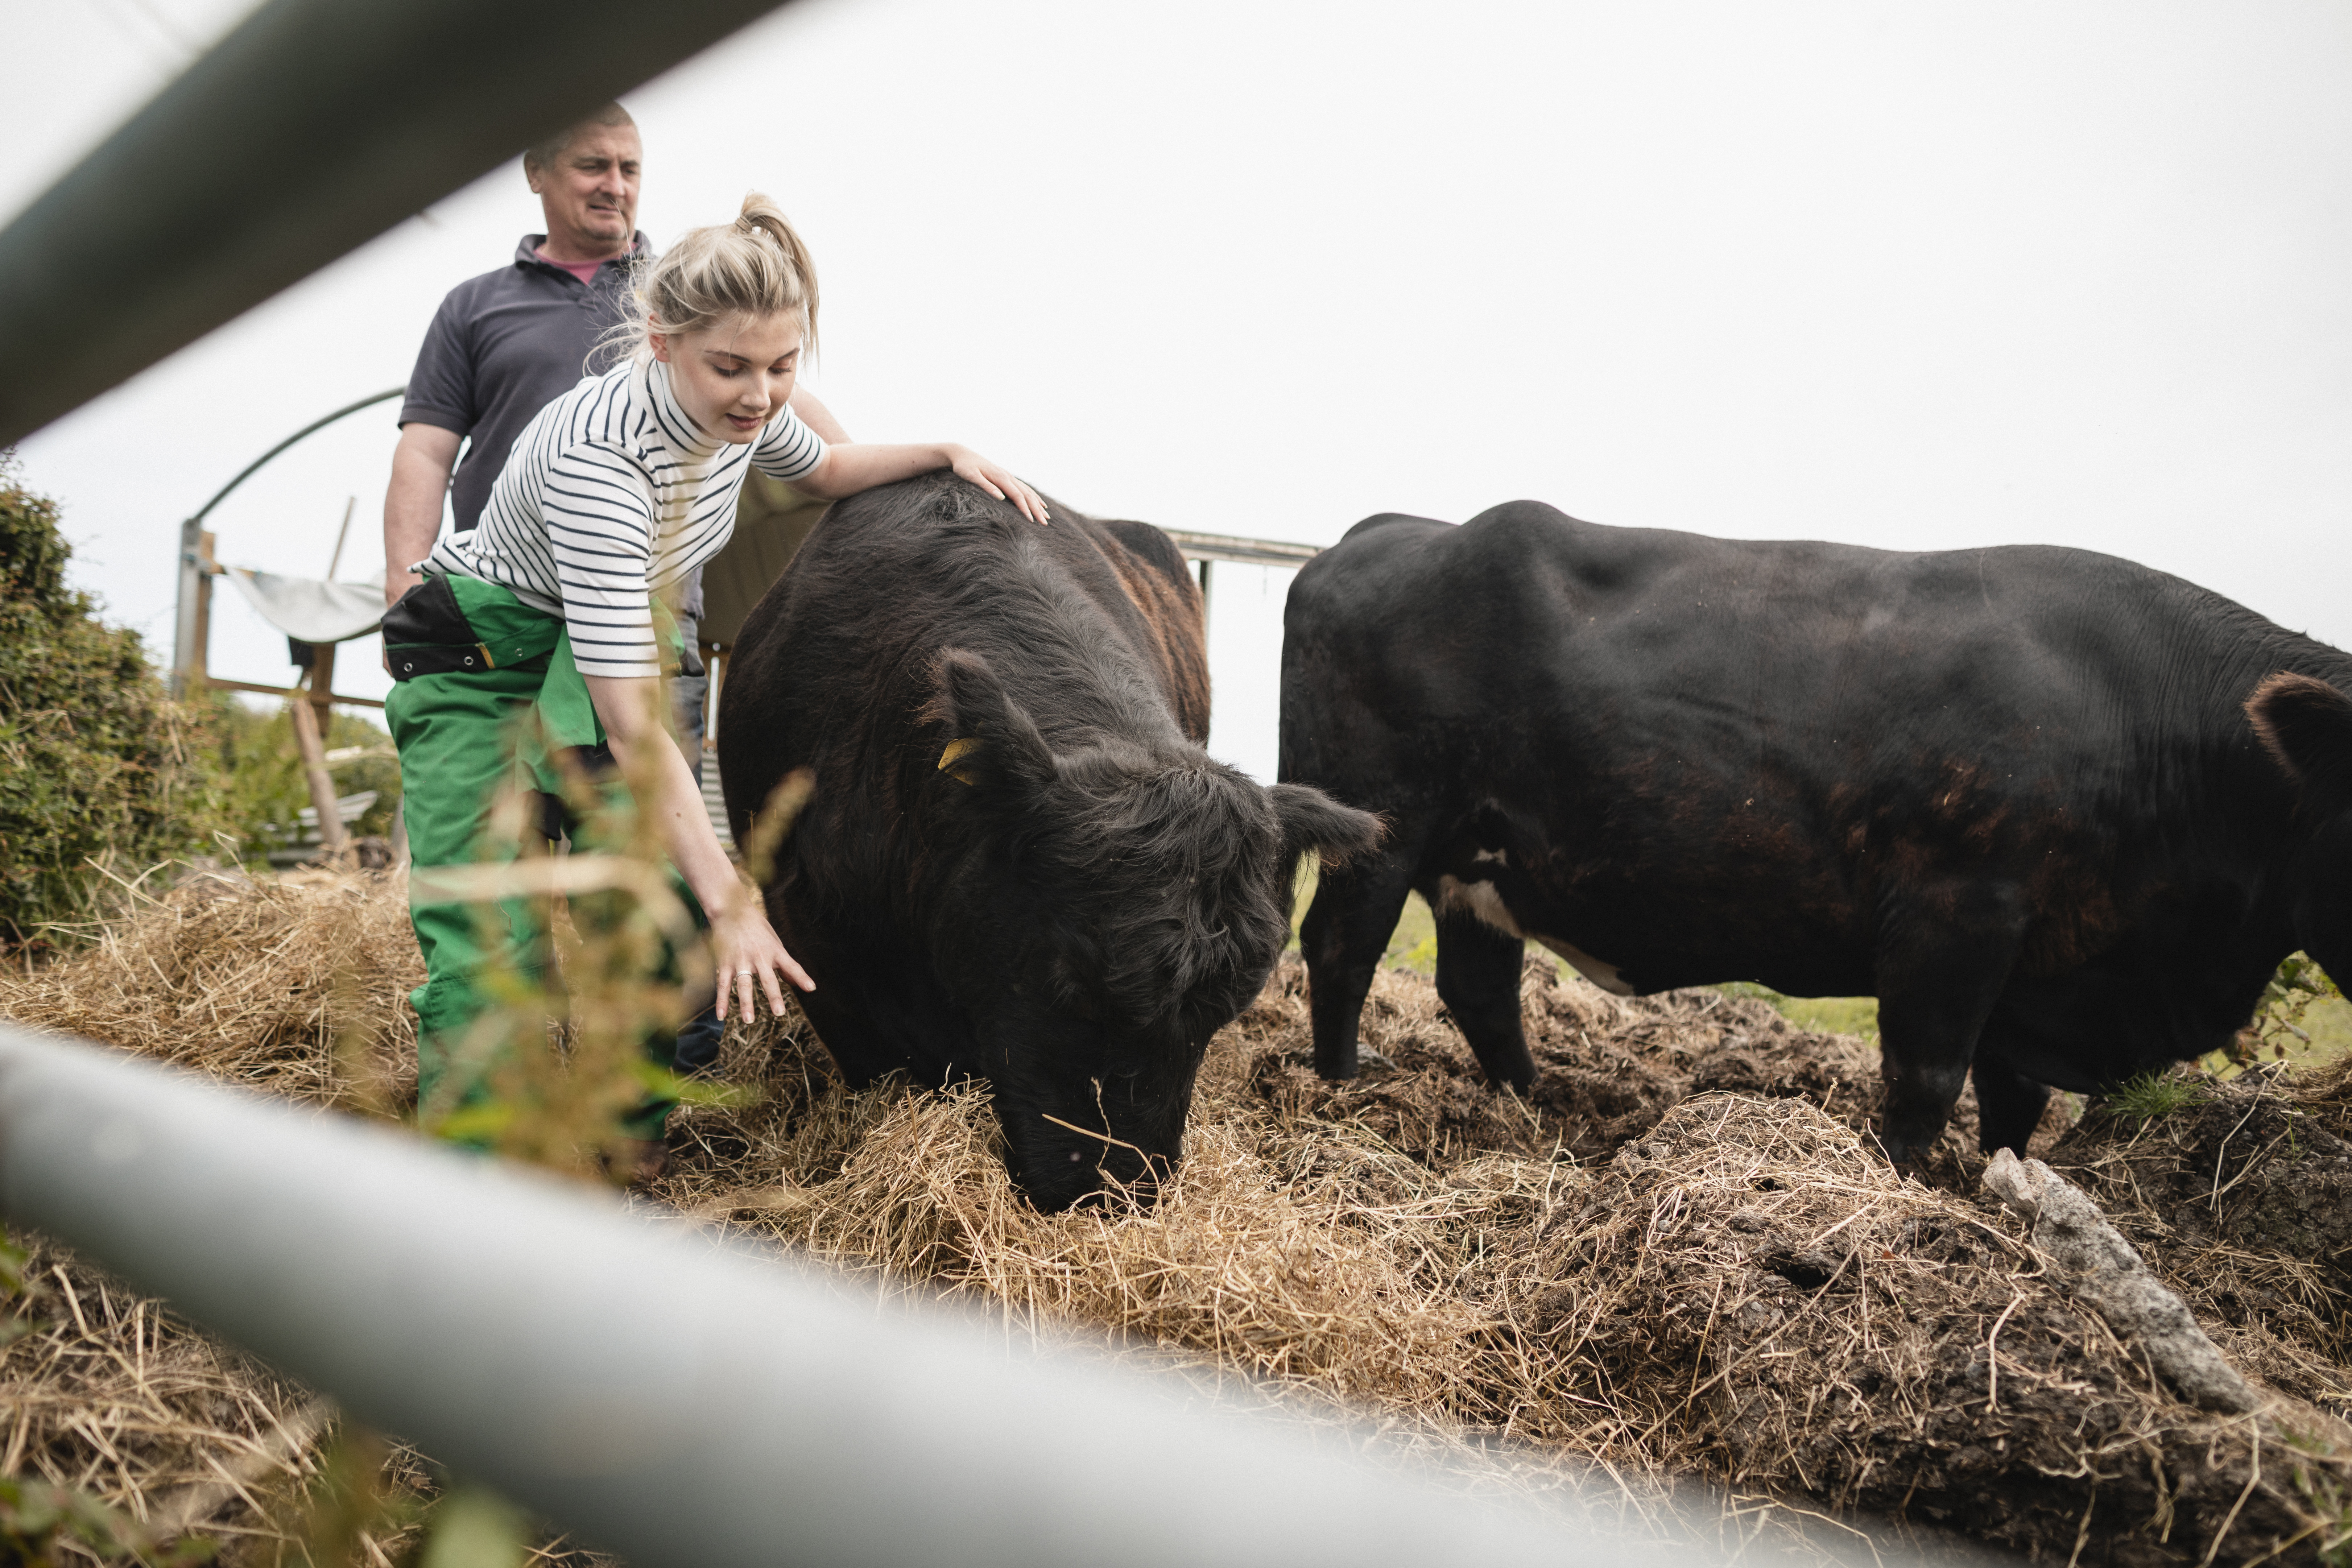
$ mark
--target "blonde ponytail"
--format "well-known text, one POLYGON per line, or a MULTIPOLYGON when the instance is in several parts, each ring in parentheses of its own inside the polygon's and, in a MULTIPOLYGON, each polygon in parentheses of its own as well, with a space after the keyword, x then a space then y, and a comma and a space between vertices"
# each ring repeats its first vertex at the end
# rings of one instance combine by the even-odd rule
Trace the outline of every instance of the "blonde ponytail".
POLYGON ((653 357, 648 333, 694 332, 730 316, 764 317, 798 312, 804 321, 804 354, 813 360, 816 351, 818 291, 815 273, 808 250, 782 211, 766 195, 754 192, 746 195, 740 215, 732 223, 693 229, 643 270, 631 295, 629 315, 614 333, 639 364, 653 357))

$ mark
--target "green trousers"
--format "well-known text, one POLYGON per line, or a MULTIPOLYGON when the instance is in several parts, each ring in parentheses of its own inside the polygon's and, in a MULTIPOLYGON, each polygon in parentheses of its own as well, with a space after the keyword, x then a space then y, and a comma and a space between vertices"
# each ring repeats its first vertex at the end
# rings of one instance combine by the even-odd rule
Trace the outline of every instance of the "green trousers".
MULTIPOLYGON (((498 814, 499 803, 528 791, 561 798, 564 789, 549 748, 595 745, 604 739, 560 620, 525 605, 501 586, 472 579, 446 580, 489 667, 417 675, 395 684, 384 710, 401 762, 404 815, 412 864, 417 869, 513 861, 528 839, 544 837, 540 805, 498 814)), ((412 880, 411 914, 428 978, 410 994, 418 1020, 418 1116, 429 1125, 486 1099, 490 1074, 521 1041, 508 1040, 467 1055, 467 1036, 504 986, 551 995, 558 991, 545 900, 520 897, 482 903, 436 900, 427 877, 412 880)), ((630 1136, 657 1139, 675 1100, 651 1092, 623 1121, 630 1136)), ((623 912, 615 895, 572 900, 573 921, 583 931, 623 912)), ((675 1065, 675 1031, 649 1031, 643 1043, 646 1059, 667 1073, 675 1065)), ((699 907, 672 872, 672 885, 698 920, 699 907)), ((676 954, 670 953, 658 978, 676 982, 676 954)), ((574 830, 574 850, 593 850, 574 830)))

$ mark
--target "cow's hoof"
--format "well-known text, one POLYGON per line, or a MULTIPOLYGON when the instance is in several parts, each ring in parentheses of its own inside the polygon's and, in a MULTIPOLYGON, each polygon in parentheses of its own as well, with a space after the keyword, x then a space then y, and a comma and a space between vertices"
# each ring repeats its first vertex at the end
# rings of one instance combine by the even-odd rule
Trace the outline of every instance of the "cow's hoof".
POLYGON ((1364 1072, 1393 1070, 1397 1065, 1393 1059, 1382 1052, 1360 1045, 1353 1054, 1352 1060, 1345 1065, 1328 1061, 1319 1056, 1312 1063, 1317 1075, 1328 1082, 1346 1082, 1360 1077, 1364 1072))

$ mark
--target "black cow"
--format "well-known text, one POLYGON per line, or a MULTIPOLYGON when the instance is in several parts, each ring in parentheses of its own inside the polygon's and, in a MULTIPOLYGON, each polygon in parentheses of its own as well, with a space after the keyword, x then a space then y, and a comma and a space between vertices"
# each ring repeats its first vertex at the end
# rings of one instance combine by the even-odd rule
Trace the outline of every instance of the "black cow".
POLYGON ((1388 843, 1325 879, 1304 926, 1318 1070, 1351 1077, 1365 989, 1410 887, 1437 910, 1439 993, 1493 1079, 1524 1087, 1533 1078, 1517 999, 1523 935, 1621 994, 1749 978, 1794 994, 1876 994, 1887 1089, 1882 1142, 1902 1162, 1937 1136, 1973 1068, 1985 1149, 2023 1149, 2053 1086, 2084 1093, 2227 1043, 2282 958, 2297 947, 2352 980, 2352 659, 2202 589, 2129 562, 2066 548, 2015 547, 1923 553, 1596 526, 1522 500, 1455 525, 1399 515, 1370 518, 1300 573, 1286 604, 1280 774, 1385 816, 1388 843))
POLYGON ((803 1007, 853 1084, 903 1071, 928 1084, 976 1076, 990 1080, 1015 1178, 1039 1207, 1063 1208, 1111 1177, 1147 1189, 1177 1160, 1195 1073, 1209 1037, 1253 999, 1288 936, 1289 890, 1299 855, 1360 851, 1377 840, 1377 821, 1300 785, 1265 787, 1207 756, 1208 689, 1200 595, 1175 544, 1149 524, 1089 520, 1056 504, 1045 528, 944 472, 875 490, 836 505, 744 625, 722 688, 719 762, 738 840, 774 786, 794 769, 814 770, 814 795, 782 852, 767 902, 779 932, 817 984, 803 1007))

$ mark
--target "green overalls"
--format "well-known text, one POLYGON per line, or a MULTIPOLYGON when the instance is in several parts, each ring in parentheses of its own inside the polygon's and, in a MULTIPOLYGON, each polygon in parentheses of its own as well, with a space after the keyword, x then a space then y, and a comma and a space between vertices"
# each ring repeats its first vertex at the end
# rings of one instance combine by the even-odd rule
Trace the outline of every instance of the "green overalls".
MULTIPOLYGON (((496 1057, 464 1062, 461 1082, 449 1079, 470 1026, 492 1004, 494 990, 509 984, 542 993, 556 992, 546 900, 517 896, 491 903, 441 901, 417 869, 512 862, 541 824, 537 801, 519 834, 510 811, 503 830, 492 819, 500 797, 529 790, 562 801, 565 785, 551 752, 600 746, 604 739, 562 619, 525 605, 506 588, 477 578, 429 577, 386 613, 385 655, 396 682, 384 709, 402 767, 404 816, 412 864, 411 915, 429 978, 410 994, 418 1017, 418 1116, 428 1125, 482 1100, 496 1057)), ((623 1123, 632 1137, 657 1138, 674 1100, 651 1091, 623 1123)), ((675 1066, 675 1028, 655 1028, 644 1039, 646 1058, 666 1073, 675 1066)), ((656 631, 674 661, 679 632, 656 600, 656 631)), ((702 910, 673 870, 671 885, 699 924, 702 910)), ((571 901, 576 924, 598 903, 610 907, 612 898, 571 901)), ((676 982, 674 952, 660 977, 676 982)), ((574 849, 593 850, 574 826, 574 849)))

